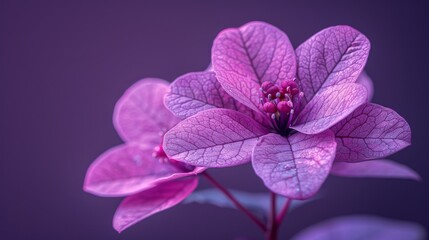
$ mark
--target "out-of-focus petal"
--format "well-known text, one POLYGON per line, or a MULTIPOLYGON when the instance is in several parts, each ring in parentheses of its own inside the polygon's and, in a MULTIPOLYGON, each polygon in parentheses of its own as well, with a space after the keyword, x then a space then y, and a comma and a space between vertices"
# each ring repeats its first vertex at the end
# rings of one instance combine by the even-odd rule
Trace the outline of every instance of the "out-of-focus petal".
POLYGON ((266 186, 271 190, 286 197, 294 199, 306 199, 317 193, 330 171, 335 155, 336 142, 333 134, 330 130, 316 135, 307 135, 300 133, 296 133, 286 138, 277 134, 271 134, 261 137, 254 149, 252 160, 253 167, 256 173, 263 181, 266 186))
POLYGON ((342 161, 351 162, 382 158, 390 155, 410 145, 411 143, 411 129, 407 122, 398 114, 394 110, 372 103, 366 103, 356 109, 353 113, 332 127, 331 130, 335 133, 338 145, 337 150, 336 161, 342 161))
POLYGON ((297 81, 301 89, 304 93, 304 100, 307 104, 318 92, 323 91, 326 87, 338 84, 347 83, 354 83, 363 69, 366 63, 370 48, 370 42, 363 34, 349 26, 333 26, 325 29, 317 33, 302 44, 296 49, 298 67, 297 68, 297 81))
POLYGON ((252 150, 258 138, 268 133, 267 129, 249 117, 241 113, 227 109, 209 109, 192 116, 182 121, 164 135, 164 149, 167 155, 173 159, 187 163, 194 166, 213 167, 225 167, 237 165, 245 163, 250 160, 252 150))
POLYGON ((281 81, 294 78, 296 73, 296 59, 294 50, 286 34, 275 27, 266 23, 260 22, 250 22, 239 28, 227 29, 221 32, 215 39, 212 50, 212 62, 214 71, 224 89, 233 97, 242 103, 258 112, 259 100, 259 91, 260 85, 264 82, 269 81, 280 85, 281 81))
POLYGON ((372 79, 371 79, 365 71, 362 71, 362 72, 359 76, 356 82, 357 83, 363 85, 367 90, 367 101, 370 102, 371 102, 374 94, 374 87, 372 79))
POLYGON ((121 232, 129 227, 146 218, 156 213, 172 207, 176 205, 186 198, 196 187, 198 183, 198 178, 194 177, 166 182, 157 186, 156 187, 139 193, 128 197, 120 204, 114 216, 113 223, 114 228, 119 232, 121 232))
POLYGON ((354 216, 347 216, 330 219, 309 227, 305 229, 292 238, 294 240, 359 240, 365 239, 366 240, 424 240, 426 234, 424 228, 416 223, 392 220, 373 216, 359 215, 354 216))
POLYGON ((354 83, 346 83, 328 87, 318 94, 313 97, 312 99, 299 114, 296 120, 291 128, 306 134, 315 134, 324 131, 337 123, 346 117, 367 100, 366 89, 361 85, 354 83))
POLYGON ((389 178, 410 179, 420 181, 421 177, 413 170, 407 166, 388 160, 373 160, 367 161, 353 163, 341 162, 334 162, 331 170, 331 174, 339 176, 350 177, 364 177, 385 178, 389 178))
POLYGON ((115 128, 122 139, 126 142, 131 141, 150 142, 154 142, 158 144, 161 142, 162 133, 166 131, 178 122, 177 118, 165 107, 163 101, 165 94, 169 88, 169 83, 161 79, 147 78, 139 81, 131 86, 118 101, 115 107, 113 120, 115 128))
POLYGON ((95 195, 112 197, 113 196, 126 196, 152 187, 160 181, 171 179, 178 174, 182 174, 183 172, 167 162, 162 163, 157 159, 152 156, 153 149, 148 147, 132 143, 128 143, 110 149, 101 155, 92 163, 87 172, 84 184, 84 190, 95 195))

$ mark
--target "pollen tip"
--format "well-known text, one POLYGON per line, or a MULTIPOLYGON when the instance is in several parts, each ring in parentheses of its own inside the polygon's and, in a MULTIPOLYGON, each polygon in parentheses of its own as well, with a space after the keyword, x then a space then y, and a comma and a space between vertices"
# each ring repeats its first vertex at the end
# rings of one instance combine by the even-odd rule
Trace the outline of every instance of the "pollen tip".
POLYGON ((265 112, 270 113, 275 113, 277 110, 277 108, 275 104, 271 102, 267 102, 263 104, 263 108, 265 112))
POLYGON ((289 102, 285 101, 282 101, 278 103, 277 106, 278 111, 284 113, 289 113, 291 110, 291 105, 290 107, 289 102))

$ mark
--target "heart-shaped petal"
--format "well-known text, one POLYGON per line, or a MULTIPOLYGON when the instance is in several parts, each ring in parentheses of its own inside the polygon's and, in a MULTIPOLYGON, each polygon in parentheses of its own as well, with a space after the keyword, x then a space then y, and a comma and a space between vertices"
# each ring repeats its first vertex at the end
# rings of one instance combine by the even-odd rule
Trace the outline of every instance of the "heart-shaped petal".
POLYGON ((113 223, 114 228, 119 232, 121 232, 129 227, 146 218, 156 213, 172 207, 176 205, 186 198, 196 187, 198 183, 198 177, 191 177, 189 178, 166 182, 157 186, 156 187, 139 193, 128 197, 120 204, 114 216, 113 223))
POLYGON ((335 156, 336 143, 333 133, 329 130, 316 135, 307 135, 300 133, 296 133, 288 137, 286 137, 276 134, 269 134, 260 138, 254 149, 252 160, 253 167, 256 173, 263 181, 266 186, 271 190, 286 197, 294 199, 306 199, 314 195, 319 189, 330 172, 331 166, 335 156))
POLYGON ((345 83, 354 83, 363 69, 366 63, 369 54, 370 46, 369 40, 361 33, 354 29, 348 26, 333 26, 325 29, 317 33, 302 44, 296 50, 298 66, 297 75, 297 80, 301 89, 304 93, 304 100, 307 104, 318 92, 329 86, 345 83))
POLYGON ((268 133, 268 130, 260 124, 244 114, 232 110, 224 109, 210 109, 192 116, 182 121, 165 134, 163 147, 167 155, 172 158, 195 166, 214 167, 222 167, 233 166, 245 163, 249 161, 253 147, 259 137, 268 133))
POLYGON ((410 145, 411 143, 411 129, 407 122, 398 114, 394 110, 372 103, 366 103, 355 110, 354 112, 331 128, 331 130, 335 133, 338 145, 337 150, 336 161, 342 161, 351 162, 382 158, 390 155, 410 145))
POLYGON ((261 84, 267 81, 279 84, 284 80, 295 78, 296 70, 296 59, 294 50, 286 34, 272 25, 261 22, 250 22, 237 29, 227 29, 221 32, 215 39, 212 50, 212 60, 213 68, 219 81, 225 90, 233 97, 242 103, 258 112, 259 100, 259 89, 261 84))

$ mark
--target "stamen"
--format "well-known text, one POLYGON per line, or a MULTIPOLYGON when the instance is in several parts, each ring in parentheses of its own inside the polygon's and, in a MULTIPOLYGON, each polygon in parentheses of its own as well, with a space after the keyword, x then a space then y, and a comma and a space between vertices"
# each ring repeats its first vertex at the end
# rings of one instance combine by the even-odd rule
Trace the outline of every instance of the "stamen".
POLYGON ((261 84, 260 90, 260 104, 259 108, 264 112, 271 118, 273 127, 281 134, 288 134, 288 129, 290 126, 293 119, 294 114, 300 106, 300 102, 303 96, 303 93, 299 91, 298 85, 294 80, 284 80, 278 87, 273 83, 268 81, 261 84))
POLYGON ((167 156, 163 149, 161 145, 157 146, 156 146, 153 151, 152 156, 161 160, 165 158, 167 158, 167 156))
POLYGON ((288 103, 290 102, 282 101, 277 104, 277 108, 279 112, 288 114, 291 110, 291 106, 288 103))
POLYGON ((293 108, 290 112, 289 118, 288 121, 288 127, 287 125, 288 129, 292 123, 294 112, 295 112, 293 108))
POLYGON ((269 113, 273 113, 277 112, 277 108, 275 104, 271 102, 266 102, 265 104, 264 102, 263 108, 265 112, 269 113))

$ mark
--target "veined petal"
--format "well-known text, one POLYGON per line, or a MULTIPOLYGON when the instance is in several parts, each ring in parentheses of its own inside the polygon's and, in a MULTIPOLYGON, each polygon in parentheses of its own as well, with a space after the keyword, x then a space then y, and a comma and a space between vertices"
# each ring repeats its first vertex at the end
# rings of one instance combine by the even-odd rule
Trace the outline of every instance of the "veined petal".
POLYGON ((382 158, 390 155, 410 145, 411 143, 411 129, 407 122, 398 114, 394 110, 372 103, 366 103, 355 110, 354 112, 331 128, 331 130, 335 133, 338 147, 337 150, 336 161, 342 161, 351 162, 382 158))
POLYGON ((369 40, 361 33, 354 29, 348 26, 333 26, 325 29, 317 33, 302 44, 296 50, 298 66, 297 75, 297 80, 301 89, 304 93, 304 99, 306 103, 310 102, 315 95, 326 87, 338 84, 355 82, 365 65, 369 54, 370 46, 369 40))
POLYGON ((354 83, 348 83, 344 84, 336 85, 328 87, 323 91, 315 96, 304 108, 299 114, 296 120, 291 128, 306 134, 314 134, 319 133, 329 128, 346 117, 367 100, 367 94, 364 86, 354 83))
POLYGON ((130 141, 151 142, 160 143, 162 134, 164 132, 176 124, 178 120, 170 111, 165 108, 163 101, 164 95, 169 88, 169 83, 161 79, 148 78, 139 81, 131 86, 118 101, 115 107, 113 120, 115 128, 122 139, 126 142, 130 141))
POLYGON ((235 110, 251 117, 257 121, 269 127, 270 123, 267 117, 259 112, 261 111, 254 111, 236 100, 227 93, 221 86, 216 77, 214 72, 204 71, 206 72, 195 72, 186 74, 176 79, 170 86, 171 91, 165 95, 165 104, 167 108, 177 116, 183 119, 191 116, 201 111, 214 108, 222 108, 235 110))
POLYGON ((157 186, 156 187, 139 193, 128 197, 120 204, 114 216, 113 223, 114 228, 119 232, 121 232, 129 227, 146 218, 156 213, 172 207, 176 205, 186 198, 196 187, 198 183, 198 177, 191 177, 189 178, 166 182, 157 186))
POLYGON ((316 135, 307 135, 300 133, 296 133, 286 138, 277 134, 269 134, 260 138, 254 149, 252 160, 253 167, 257 175, 263 180, 265 185, 271 190, 286 197, 294 199, 306 199, 312 196, 318 191, 328 175, 335 156, 336 143, 333 133, 329 130, 316 135))
POLYGON ((418 173, 406 166, 389 160, 372 160, 370 161, 366 161, 353 163, 341 162, 335 162, 332 167, 331 174, 339 176, 350 177, 364 177, 387 178, 392 178, 409 179, 421 181, 421 178, 418 173))
POLYGON ((92 163, 87 172, 84 185, 84 190, 95 195, 111 197, 116 196, 126 196, 152 187, 162 180, 171 178, 172 176, 183 172, 168 163, 162 163, 157 159, 152 156, 153 149, 151 148, 132 143, 128 143, 110 149, 101 155, 92 163))
POLYGON ((329 219, 305 229, 292 238, 294 240, 307 240, 311 239, 318 240, 387 240, 421 240, 425 239, 425 231, 423 227, 415 223, 386 219, 378 217, 366 215, 356 215, 352 216, 346 216, 329 219))
POLYGON ((212 60, 213 68, 219 81, 225 90, 233 97, 242 103, 258 112, 259 100, 259 89, 261 84, 266 81, 269 81, 280 85, 281 81, 294 78, 296 73, 296 59, 294 50, 286 34, 272 25, 261 22, 251 22, 236 29, 227 29, 221 32, 215 39, 212 50, 212 60))
POLYGON ((241 113, 232 110, 224 109, 210 109, 192 116, 182 121, 165 134, 164 139, 164 150, 170 158, 196 166, 213 167, 225 167, 237 165, 245 163, 250 160, 252 150, 258 138, 268 133, 267 129, 249 117, 241 113))
POLYGON ((357 83, 362 85, 366 88, 367 92, 367 101, 370 102, 371 102, 372 99, 374 94, 374 87, 372 79, 371 79, 365 71, 362 71, 362 72, 359 76, 356 82, 357 83))

